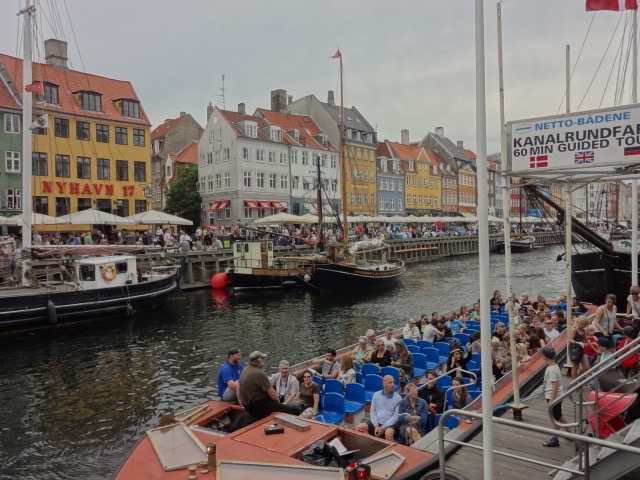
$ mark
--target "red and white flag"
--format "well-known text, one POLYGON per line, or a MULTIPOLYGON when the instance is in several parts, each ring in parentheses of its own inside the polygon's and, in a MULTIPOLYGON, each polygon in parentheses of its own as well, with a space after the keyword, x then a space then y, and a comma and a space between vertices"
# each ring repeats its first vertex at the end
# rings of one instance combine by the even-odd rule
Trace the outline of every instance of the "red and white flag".
POLYGON ((42 95, 44 94, 44 87, 43 82, 37 81, 32 83, 25 86, 25 91, 27 92, 34 93, 42 95))
POLYGON ((342 57, 342 53, 340 51, 338 47, 338 50, 336 52, 331 58, 340 58, 342 57))
POLYGON ((531 169, 542 168, 548 167, 548 156, 546 155, 541 155, 539 156, 531 156, 530 159, 530 167, 531 169))
POLYGON ((638 10, 638 0, 586 0, 586 11, 603 11, 601 10, 611 11, 638 10))

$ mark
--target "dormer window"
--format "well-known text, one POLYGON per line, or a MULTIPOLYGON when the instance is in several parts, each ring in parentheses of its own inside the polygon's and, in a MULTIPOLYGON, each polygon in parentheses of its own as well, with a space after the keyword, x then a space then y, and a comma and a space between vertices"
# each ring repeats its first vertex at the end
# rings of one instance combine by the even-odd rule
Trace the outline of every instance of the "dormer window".
POLYGON ((411 171, 415 170, 414 169, 414 165, 413 161, 409 161, 408 164, 408 169, 411 171))
POLYGON ((99 93, 88 91, 80 92, 81 109, 89 111, 102 112, 101 103, 101 96, 99 93))
POLYGON ((249 137, 250 138, 257 138, 257 124, 254 122, 243 122, 244 124, 244 129, 245 135, 249 137))
POLYGON ((47 82, 43 82, 44 84, 44 95, 36 94, 36 102, 44 102, 48 104, 57 105, 59 104, 58 86, 47 82))
POLYGON ((299 142, 299 130, 295 129, 288 132, 287 133, 297 142, 299 142))
POLYGON ((129 118, 140 118, 140 102, 133 100, 122 100, 121 105, 122 115, 129 118))
POLYGON ((281 142, 282 140, 282 132, 280 127, 272 126, 270 128, 270 137, 272 141, 277 142, 281 142))

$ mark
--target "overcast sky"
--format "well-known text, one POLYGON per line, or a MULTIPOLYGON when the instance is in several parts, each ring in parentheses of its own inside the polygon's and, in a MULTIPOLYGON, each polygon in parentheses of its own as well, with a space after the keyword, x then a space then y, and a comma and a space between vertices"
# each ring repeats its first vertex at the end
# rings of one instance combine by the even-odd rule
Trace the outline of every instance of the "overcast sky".
MULTIPOLYGON (((475 1, 471 0, 58 0, 35 3, 40 7, 38 49, 33 60, 43 61, 43 40, 52 37, 68 40, 71 68, 132 82, 154 126, 187 110, 204 126, 208 102, 222 107, 221 75, 225 74, 225 105, 232 111, 243 101, 251 114, 258 107, 270 107, 270 90, 282 88, 296 99, 312 93, 323 102, 331 89, 339 100, 338 61, 330 58, 340 47, 345 65, 345 106, 355 106, 378 131, 378 140, 400 141, 400 130, 409 128, 411 142, 440 126, 452 141, 463 140, 467 148, 475 149, 475 1), (50 4, 57 4, 57 12, 51 12, 50 4)), ((586 43, 573 77, 571 106, 573 111, 613 106, 617 71, 614 61, 627 16, 616 12, 585 13, 584 0, 507 0, 502 4, 506 111, 507 121, 564 113, 565 67, 565 45, 572 46, 572 69, 585 39, 586 43)), ((499 115, 496 2, 484 1, 488 153, 499 151, 499 115)), ((21 21, 16 13, 26 0, 0 0, 0 52, 21 56, 21 21)), ((628 81, 622 104, 631 101, 628 81)))

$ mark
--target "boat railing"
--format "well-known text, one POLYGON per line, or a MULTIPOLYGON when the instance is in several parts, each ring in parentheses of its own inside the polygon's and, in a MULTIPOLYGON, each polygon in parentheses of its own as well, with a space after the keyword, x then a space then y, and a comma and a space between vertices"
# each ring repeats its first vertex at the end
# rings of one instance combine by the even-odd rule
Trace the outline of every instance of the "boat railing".
MULTIPOLYGON (((582 435, 523 422, 499 417, 492 417, 491 421, 497 424, 512 427, 517 430, 520 436, 524 430, 564 438, 578 443, 582 442, 594 446, 599 446, 633 454, 640 455, 640 448, 627 445, 620 443, 582 435)), ((446 478, 446 459, 445 442, 483 451, 485 446, 470 444, 445 435, 445 423, 449 416, 465 416, 482 420, 484 413, 457 409, 452 409, 444 412, 438 424, 438 448, 440 478, 446 478)), ((578 475, 585 475, 584 471, 531 458, 494 449, 493 453, 502 456, 578 475)))

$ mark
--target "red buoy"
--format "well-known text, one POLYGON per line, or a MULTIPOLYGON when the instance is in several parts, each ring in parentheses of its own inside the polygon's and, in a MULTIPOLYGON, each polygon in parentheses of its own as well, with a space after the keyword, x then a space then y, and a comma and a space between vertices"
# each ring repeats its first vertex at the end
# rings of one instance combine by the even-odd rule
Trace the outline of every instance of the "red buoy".
POLYGON ((212 288, 215 289, 226 289, 229 283, 229 279, 226 273, 218 273, 214 275, 213 276, 210 283, 212 288))

